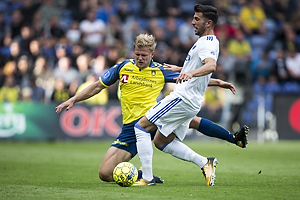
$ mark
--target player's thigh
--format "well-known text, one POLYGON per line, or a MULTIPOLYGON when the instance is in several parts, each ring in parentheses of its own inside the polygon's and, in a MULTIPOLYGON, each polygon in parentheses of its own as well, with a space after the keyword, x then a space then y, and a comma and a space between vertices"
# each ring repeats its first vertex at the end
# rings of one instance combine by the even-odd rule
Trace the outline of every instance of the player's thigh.
POLYGON ((156 130, 156 125, 152 123, 144 116, 138 121, 138 123, 139 125, 148 131, 151 132, 156 130))
POLYGON ((99 173, 105 173, 112 174, 113 171, 116 165, 122 162, 126 162, 132 159, 132 154, 125 150, 112 146, 111 146, 106 153, 104 157, 100 166, 99 173))
POLYGON ((195 117, 198 112, 198 110, 191 107, 186 103, 182 101, 179 97, 169 95, 158 103, 158 104, 150 109, 145 115, 148 120, 156 125, 160 133, 167 138, 173 132, 178 138, 181 142, 185 137, 187 130, 188 130, 190 121, 195 117))

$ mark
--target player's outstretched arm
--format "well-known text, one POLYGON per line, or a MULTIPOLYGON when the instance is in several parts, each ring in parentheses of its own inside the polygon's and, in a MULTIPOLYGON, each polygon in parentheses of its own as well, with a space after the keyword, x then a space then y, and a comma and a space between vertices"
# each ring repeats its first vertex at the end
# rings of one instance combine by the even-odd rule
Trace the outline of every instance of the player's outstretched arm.
POLYGON ((207 58, 204 60, 205 62, 206 63, 202 66, 194 70, 188 72, 182 73, 176 78, 175 77, 176 83, 179 83, 187 81, 193 77, 197 77, 204 76, 213 72, 216 70, 216 60, 215 60, 212 58, 207 58))
POLYGON ((211 78, 209 82, 208 86, 218 86, 222 88, 229 89, 230 89, 233 94, 237 93, 236 92, 236 89, 234 85, 228 82, 218 79, 211 78))
POLYGON ((62 103, 55 108, 56 109, 56 113, 60 113, 62 110, 62 109, 66 107, 66 111, 73 107, 74 103, 82 101, 87 99, 93 96, 98 93, 103 89, 105 88, 101 83, 99 80, 90 85, 82 91, 66 101, 62 103))
POLYGON ((167 68, 165 68, 165 70, 175 72, 181 72, 182 68, 183 67, 181 67, 174 65, 164 63, 164 66, 167 66, 167 68))

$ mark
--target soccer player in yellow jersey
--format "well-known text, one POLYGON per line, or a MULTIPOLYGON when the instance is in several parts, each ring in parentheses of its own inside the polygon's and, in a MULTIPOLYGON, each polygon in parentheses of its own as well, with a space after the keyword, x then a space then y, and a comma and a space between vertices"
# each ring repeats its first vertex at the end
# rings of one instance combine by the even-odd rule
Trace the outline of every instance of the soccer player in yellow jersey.
MULTIPOLYGON (((157 103, 156 100, 166 82, 175 82, 174 78, 178 77, 179 73, 174 71, 172 66, 169 68, 152 60, 156 44, 154 36, 146 34, 140 34, 135 38, 134 47, 135 58, 122 61, 111 68, 95 82, 79 93, 56 107, 56 112, 60 113, 65 106, 67 111, 77 102, 85 100, 97 94, 105 88, 113 84, 118 80, 120 81, 120 88, 121 94, 120 98, 123 117, 123 124, 122 131, 109 148, 104 157, 99 169, 99 178, 104 181, 113 182, 113 171, 116 165, 122 162, 131 160, 137 153, 136 142, 136 138, 134 130, 134 125, 151 107, 157 103)), ((197 117, 192 121, 190 127, 200 131, 204 134, 213 137, 217 137, 231 142, 237 144, 234 138, 234 134, 229 133, 226 129, 221 135, 221 131, 214 128, 208 123, 200 124, 204 119, 197 117)), ((209 86, 218 86, 229 89, 235 94, 235 88, 232 84, 216 79, 211 79, 209 86)), ((154 177, 157 184, 164 182, 157 177, 154 177)), ((139 178, 142 173, 139 169, 139 178)), ((246 140, 244 142, 246 146, 246 140)), ((213 123, 208 120, 208 122, 213 123)))

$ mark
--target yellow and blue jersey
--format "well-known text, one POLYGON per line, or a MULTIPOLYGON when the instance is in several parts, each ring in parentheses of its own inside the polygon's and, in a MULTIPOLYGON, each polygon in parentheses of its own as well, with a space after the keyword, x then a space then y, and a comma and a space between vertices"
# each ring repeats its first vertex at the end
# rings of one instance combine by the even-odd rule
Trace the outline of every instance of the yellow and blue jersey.
POLYGON ((120 80, 120 89, 121 93, 120 98, 122 110, 123 118, 123 124, 127 124, 132 122, 143 116, 149 109, 157 103, 156 100, 164 86, 165 83, 170 82, 175 82, 174 78, 178 77, 179 73, 164 70, 164 66, 158 63, 151 61, 150 66, 146 68, 141 68, 137 67, 134 59, 128 59, 113 66, 104 74, 99 78, 100 82, 106 87, 107 87, 113 84, 118 80, 120 80))

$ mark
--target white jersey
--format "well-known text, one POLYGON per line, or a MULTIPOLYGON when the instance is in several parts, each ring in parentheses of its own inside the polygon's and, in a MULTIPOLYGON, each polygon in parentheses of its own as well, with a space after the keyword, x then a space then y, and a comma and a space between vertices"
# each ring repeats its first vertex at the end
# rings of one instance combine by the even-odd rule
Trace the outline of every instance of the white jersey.
MULTIPOLYGON (((203 36, 198 39, 194 45, 190 50, 187 56, 185 61, 181 72, 188 72, 201 67, 205 64, 204 60, 207 58, 212 58, 217 61, 219 53, 219 42, 215 35, 209 35, 207 36, 203 36)), ((189 105, 194 109, 200 110, 203 99, 204 94, 208 85, 211 75, 212 74, 207 75, 198 77, 194 77, 184 82, 175 85, 174 90, 175 95, 179 96, 183 101, 189 105)))
MULTIPOLYGON (((160 132, 166 137, 173 132, 181 142, 185 138, 187 130, 188 130, 190 121, 195 117, 200 110, 203 99, 203 96, 208 85, 211 74, 199 77, 194 77, 185 82, 175 85, 174 91, 167 96, 150 109, 144 116, 152 123, 155 124, 160 132)), ((219 52, 219 42, 214 35, 200 37, 189 52, 183 67, 182 72, 188 72, 203 66, 205 58, 212 58, 217 60, 219 52)))

